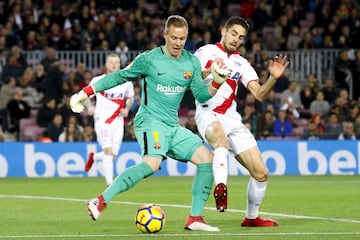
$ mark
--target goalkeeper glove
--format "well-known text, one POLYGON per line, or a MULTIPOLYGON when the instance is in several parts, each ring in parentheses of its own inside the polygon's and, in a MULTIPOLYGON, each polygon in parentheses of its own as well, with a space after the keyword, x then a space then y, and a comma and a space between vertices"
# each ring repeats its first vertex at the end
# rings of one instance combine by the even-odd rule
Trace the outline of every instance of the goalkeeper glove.
POLYGON ((93 94, 94 94, 94 90, 92 86, 89 85, 77 93, 72 95, 70 99, 70 106, 73 112, 78 113, 80 113, 86 108, 84 107, 89 108, 91 104, 89 97, 90 96, 93 94))
POLYGON ((224 63, 220 62, 216 62, 214 61, 211 65, 211 73, 213 77, 212 86, 217 89, 220 87, 227 78, 230 73, 229 69, 227 67, 224 63))

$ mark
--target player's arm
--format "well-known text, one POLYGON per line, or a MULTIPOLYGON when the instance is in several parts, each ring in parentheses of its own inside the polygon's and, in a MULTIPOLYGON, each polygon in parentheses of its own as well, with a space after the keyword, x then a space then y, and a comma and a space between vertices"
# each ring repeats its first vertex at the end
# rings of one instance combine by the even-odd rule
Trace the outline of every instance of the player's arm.
POLYGON ((201 73, 202 77, 202 79, 206 79, 211 73, 211 81, 208 87, 208 90, 211 96, 214 96, 220 87, 226 80, 230 72, 226 65, 224 63, 222 59, 216 59, 212 60, 208 60, 201 73))
POLYGON ((145 74, 147 67, 150 64, 145 64, 148 58, 143 54, 139 54, 135 59, 131 65, 126 67, 125 69, 121 69, 111 73, 96 82, 85 87, 77 93, 71 96, 70 101, 70 106, 73 112, 79 113, 83 111, 85 107, 89 107, 87 103, 89 102, 88 99, 97 92, 100 92, 111 88, 131 80, 135 78, 145 74))
POLYGON ((275 58, 274 59, 270 61, 268 68, 270 75, 266 82, 261 85, 256 81, 249 82, 248 89, 254 96, 258 101, 264 101, 268 96, 276 82, 278 78, 282 76, 284 73, 289 64, 288 60, 287 62, 287 57, 282 55, 278 55, 280 56, 275 56, 275 58))
POLYGON ((207 45, 203 47, 198 49, 194 54, 197 58, 201 66, 202 71, 201 72, 202 79, 208 84, 210 79, 211 81, 208 87, 208 91, 212 97, 216 94, 217 90, 223 83, 227 78, 230 72, 224 62, 222 58, 217 58, 213 59, 209 53, 211 52, 207 45), (209 77, 209 79, 205 81, 205 79, 209 77))
POLYGON ((206 101, 216 94, 217 91, 227 78, 229 74, 229 70, 227 68, 225 64, 218 63, 214 61, 211 65, 210 70, 213 77, 209 85, 205 84, 202 77, 202 73, 200 69, 199 68, 198 73, 200 74, 194 73, 194 79, 190 87, 195 98, 200 102, 204 102, 206 101), (205 89, 204 86, 208 86, 205 89))
POLYGON ((129 113, 131 107, 134 101, 134 96, 130 97, 128 97, 126 102, 126 106, 122 109, 120 113, 125 117, 127 117, 129 113))

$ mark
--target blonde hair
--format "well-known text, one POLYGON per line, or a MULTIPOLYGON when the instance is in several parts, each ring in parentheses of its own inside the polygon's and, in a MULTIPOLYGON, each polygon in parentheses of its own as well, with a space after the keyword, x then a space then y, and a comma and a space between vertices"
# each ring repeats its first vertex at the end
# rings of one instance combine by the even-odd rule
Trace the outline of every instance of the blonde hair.
POLYGON ((188 24, 185 18, 179 15, 172 15, 168 17, 165 24, 165 31, 167 31, 170 26, 181 27, 186 27, 187 31, 188 29, 188 24))

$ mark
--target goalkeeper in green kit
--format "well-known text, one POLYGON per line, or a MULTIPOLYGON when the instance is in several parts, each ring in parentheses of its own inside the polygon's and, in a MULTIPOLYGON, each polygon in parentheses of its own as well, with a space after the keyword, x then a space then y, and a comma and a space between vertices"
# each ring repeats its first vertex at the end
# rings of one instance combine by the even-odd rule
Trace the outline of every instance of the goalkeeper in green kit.
POLYGON ((162 161, 168 157, 181 161, 190 161, 198 166, 192 187, 192 203, 190 213, 185 225, 186 230, 219 231, 217 227, 209 226, 202 217, 205 204, 209 197, 213 181, 212 162, 213 154, 204 146, 200 137, 194 134, 189 130, 179 125, 178 120, 178 110, 186 89, 190 88, 195 98, 200 102, 204 102, 214 95, 229 73, 227 67, 221 63, 213 63, 210 68, 215 80, 208 86, 203 83, 199 60, 189 52, 183 49, 188 36, 188 23, 182 16, 172 15, 166 20, 164 33, 165 45, 145 52, 137 56, 129 67, 107 75, 93 85, 89 85, 71 97, 70 105, 74 112, 82 112, 89 102, 89 97, 94 94, 131 80, 137 77, 141 77, 142 89, 141 105, 136 115, 134 122, 135 133, 142 150, 143 162, 127 169, 114 179, 113 183, 109 186, 96 198, 89 200, 87 204, 88 211, 93 220, 97 220, 101 213, 116 195, 130 189, 141 180, 150 176, 159 169, 162 161))

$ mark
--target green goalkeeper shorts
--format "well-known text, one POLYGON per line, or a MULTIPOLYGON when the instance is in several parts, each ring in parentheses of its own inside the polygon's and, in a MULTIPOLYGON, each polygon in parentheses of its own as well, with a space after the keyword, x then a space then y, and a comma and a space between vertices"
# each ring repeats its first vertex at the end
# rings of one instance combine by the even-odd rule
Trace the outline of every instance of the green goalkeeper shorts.
POLYGON ((134 126, 135 134, 137 138, 138 143, 140 144, 142 156, 158 156, 164 158, 169 157, 177 160, 184 161, 190 161, 193 154, 199 147, 203 145, 203 141, 200 137, 189 130, 183 127, 179 126, 167 126, 164 122, 154 119, 146 118, 148 119, 142 119, 139 121, 135 121, 134 126))

